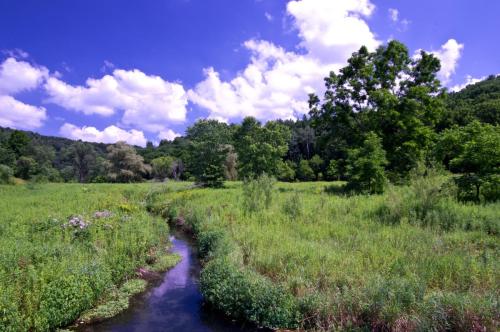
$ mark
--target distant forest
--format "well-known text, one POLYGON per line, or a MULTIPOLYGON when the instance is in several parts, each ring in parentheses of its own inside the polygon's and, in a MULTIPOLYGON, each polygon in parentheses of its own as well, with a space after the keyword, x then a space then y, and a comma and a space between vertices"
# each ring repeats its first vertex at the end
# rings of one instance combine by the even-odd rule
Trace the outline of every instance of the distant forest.
POLYGON ((435 76, 440 68, 439 59, 423 51, 417 59, 410 57, 407 47, 395 40, 370 53, 364 46, 350 58, 347 66, 325 78, 326 93, 322 96, 309 95, 310 113, 298 121, 286 120, 270 121, 264 124, 251 117, 245 118, 241 124, 227 124, 213 120, 200 120, 187 129, 185 135, 155 146, 150 142, 144 147, 130 146, 122 142, 114 144, 88 143, 0 127, 0 175, 5 183, 14 176, 26 180, 60 182, 130 182, 157 179, 193 180, 200 184, 216 187, 222 185, 223 181, 251 178, 264 173, 286 181, 347 180, 354 190, 373 193, 382 191, 387 180, 397 183, 404 182, 411 170, 421 163, 428 165, 441 165, 449 171, 464 175, 460 178, 465 196, 478 200, 482 188, 499 185, 500 149, 500 76, 491 76, 458 92, 448 93, 435 76))

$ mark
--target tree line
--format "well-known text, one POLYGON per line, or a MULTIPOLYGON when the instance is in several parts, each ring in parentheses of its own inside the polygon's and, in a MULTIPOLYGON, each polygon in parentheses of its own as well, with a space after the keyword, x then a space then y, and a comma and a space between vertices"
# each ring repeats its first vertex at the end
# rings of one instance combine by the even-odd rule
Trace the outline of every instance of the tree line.
POLYGON ((370 53, 365 46, 353 53, 346 66, 337 73, 332 72, 324 79, 326 91, 323 96, 311 94, 309 98, 310 113, 297 121, 287 120, 269 121, 264 124, 249 116, 239 124, 228 124, 214 120, 199 120, 186 130, 185 136, 169 141, 161 141, 158 147, 149 142, 145 148, 133 147, 121 142, 111 145, 77 142, 65 143, 62 147, 55 144, 43 144, 39 137, 34 138, 21 131, 4 130, 0 132, 0 169, 5 179, 12 175, 25 179, 44 179, 49 181, 112 182, 128 182, 156 179, 194 180, 201 185, 216 187, 222 186, 224 180, 253 178, 265 173, 284 181, 347 180, 346 190, 368 193, 381 193, 389 181, 403 184, 412 170, 421 163, 439 165, 457 174, 455 180, 460 189, 460 197, 466 200, 490 200, 498 198, 500 159, 500 77, 492 76, 459 92, 449 94, 436 77, 441 64, 436 57, 423 51, 416 57, 411 57, 406 46, 396 41, 392 41, 370 53))

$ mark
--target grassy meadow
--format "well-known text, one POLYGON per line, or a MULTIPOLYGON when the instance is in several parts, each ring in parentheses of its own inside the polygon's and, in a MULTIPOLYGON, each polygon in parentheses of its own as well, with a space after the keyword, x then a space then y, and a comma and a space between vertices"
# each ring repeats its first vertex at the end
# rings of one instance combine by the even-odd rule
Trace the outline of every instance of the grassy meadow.
MULTIPOLYGON (((168 243, 168 225, 160 218, 152 217, 144 208, 143 199, 151 185, 105 184, 29 184, 13 186, 0 186, 0 331, 40 331, 49 330, 72 323, 82 312, 99 304, 109 295, 132 293, 132 286, 139 284, 139 289, 143 288, 140 284, 131 280, 135 275, 136 268, 153 262, 162 256, 168 243), (116 288, 126 283, 119 293, 116 288)), ((121 307, 128 307, 128 298, 121 297, 121 307)))
POLYGON ((225 190, 195 189, 176 192, 166 190, 150 197, 149 208, 182 225, 196 236, 200 252, 206 264, 201 276, 201 287, 206 298, 214 307, 235 318, 248 320, 262 326, 330 330, 358 329, 403 331, 414 330, 496 330, 499 321, 500 247, 500 204, 466 205, 456 202, 444 188, 445 178, 418 178, 408 186, 391 188, 385 195, 348 197, 340 194, 339 183, 279 183, 272 188, 265 183, 244 186, 240 183, 226 184, 225 190))
POLYGON ((445 185, 446 177, 417 178, 408 186, 391 187, 384 195, 342 195, 341 182, 277 183, 267 179, 246 183, 228 181, 223 189, 194 188, 189 182, 171 182, 164 184, 51 184, 0 186, 0 331, 41 331, 71 324, 78 318, 89 321, 99 316, 108 317, 128 306, 127 296, 144 288, 144 284, 134 279, 136 268, 157 262, 165 268, 175 263, 175 258, 159 255, 168 244, 168 219, 195 237, 204 266, 201 277, 201 289, 208 303, 228 316, 268 327, 326 330, 391 330, 395 331, 494 330, 498 328, 499 315, 500 253, 500 204, 466 205, 455 201, 445 185))

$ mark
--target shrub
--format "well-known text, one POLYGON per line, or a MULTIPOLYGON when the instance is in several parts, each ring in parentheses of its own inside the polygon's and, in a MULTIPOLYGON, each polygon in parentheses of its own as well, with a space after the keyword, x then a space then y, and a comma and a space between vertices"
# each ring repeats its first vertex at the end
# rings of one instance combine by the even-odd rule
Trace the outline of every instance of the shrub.
POLYGON ((310 165, 309 161, 305 160, 301 160, 299 163, 297 173, 298 178, 303 181, 311 181, 315 179, 315 174, 313 170, 310 165))
POLYGON ((11 168, 5 165, 0 165, 0 184, 8 184, 12 183, 13 171, 11 168))
POLYGON ((245 270, 241 270, 224 258, 211 260, 202 271, 200 281, 201 290, 207 301, 227 315, 236 319, 246 320, 261 326, 272 328, 294 328, 298 327, 299 316, 298 305, 291 295, 265 278, 255 273, 245 270))
POLYGON ((377 193, 382 193, 386 187, 387 181, 384 168, 387 163, 386 154, 382 147, 382 141, 375 133, 371 132, 366 135, 366 137, 361 148, 350 150, 347 162, 348 178, 348 189, 358 192, 374 194, 377 193))
POLYGON ((269 208, 271 204, 273 196, 273 189, 275 182, 274 178, 271 177, 264 173, 264 174, 253 180, 245 180, 243 187, 243 207, 246 212, 253 213, 265 208, 269 208))
POLYGON ((40 305, 35 320, 35 325, 38 330, 47 330, 51 327, 66 325, 74 321, 83 310, 87 309, 91 306, 94 299, 94 295, 86 277, 78 277, 74 275, 65 275, 48 283, 42 290, 40 305))

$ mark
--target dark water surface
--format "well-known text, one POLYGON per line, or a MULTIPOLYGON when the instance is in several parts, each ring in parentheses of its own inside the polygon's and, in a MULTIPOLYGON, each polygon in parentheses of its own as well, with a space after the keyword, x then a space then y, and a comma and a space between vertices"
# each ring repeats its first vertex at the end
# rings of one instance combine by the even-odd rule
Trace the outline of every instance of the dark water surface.
POLYGON ((131 299, 131 304, 129 309, 115 317, 102 323, 86 326, 78 330, 82 331, 173 331, 256 331, 254 327, 246 327, 239 323, 232 322, 223 318, 220 314, 210 311, 203 306, 203 301, 198 282, 200 267, 196 252, 191 244, 180 233, 171 239, 173 244, 172 251, 178 254, 183 258, 176 266, 165 274, 163 280, 149 288, 147 292, 131 299))

